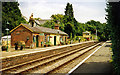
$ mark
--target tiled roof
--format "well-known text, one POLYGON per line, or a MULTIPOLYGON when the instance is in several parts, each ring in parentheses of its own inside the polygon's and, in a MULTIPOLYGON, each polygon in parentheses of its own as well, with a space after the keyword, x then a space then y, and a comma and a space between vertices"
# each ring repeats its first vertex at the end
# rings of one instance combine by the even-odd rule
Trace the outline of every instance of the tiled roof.
POLYGON ((39 24, 37 25, 42 25, 43 24, 47 21, 50 21, 52 19, 44 19, 40 20, 35 20, 35 23, 39 24))
MULTIPOLYGON (((40 33, 42 32, 45 33, 58 34, 65 35, 69 35, 64 32, 60 30, 48 28, 47 27, 43 27, 39 26, 31 27, 31 25, 27 24, 20 24, 25 27, 31 31, 33 32, 40 33)), ((12 29, 12 31, 13 31, 13 30, 12 29)))

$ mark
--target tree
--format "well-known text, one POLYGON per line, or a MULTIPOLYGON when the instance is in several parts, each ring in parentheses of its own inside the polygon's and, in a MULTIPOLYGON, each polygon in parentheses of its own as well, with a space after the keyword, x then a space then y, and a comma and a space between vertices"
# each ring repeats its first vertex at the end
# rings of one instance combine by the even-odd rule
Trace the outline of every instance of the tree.
POLYGON ((54 25, 55 27, 55 22, 52 20, 45 22, 42 26, 54 29, 55 28, 54 25))
POLYGON ((41 20, 41 18, 33 18, 36 20, 41 20))
POLYGON ((67 5, 65 9, 66 11, 65 12, 65 16, 69 16, 67 17, 71 18, 69 17, 73 18, 74 17, 73 13, 73 9, 72 4, 68 3, 67 4, 67 5))
POLYGON ((58 24, 59 25, 59 29, 62 31, 64 31, 64 25, 63 21, 64 15, 60 14, 56 14, 51 16, 51 20, 44 23, 42 26, 54 29, 55 24, 58 24))
POLYGON ((5 29, 8 28, 11 30, 12 29, 19 25, 21 23, 27 23, 25 19, 23 18, 20 10, 18 6, 19 6, 19 3, 17 2, 2 2, 2 32, 5 36, 6 34, 6 33, 5 29), (6 23, 9 22, 9 24, 6 23))
POLYGON ((65 30, 64 30, 66 33, 68 33, 68 35, 70 36, 71 33, 72 33, 72 37, 74 37, 74 35, 76 35, 75 30, 76 27, 74 27, 76 21, 74 17, 74 13, 73 13, 73 7, 72 7, 72 4, 69 3, 67 3, 67 5, 65 9, 65 15, 64 15, 64 24, 65 24, 65 27, 64 27, 65 30), (71 27, 73 27, 71 31, 71 27), (70 26, 70 27, 69 26, 70 26), (67 30, 66 30, 67 29, 67 30), (69 32, 68 32, 69 31, 69 32))
POLYGON ((76 36, 75 32, 77 31, 75 31, 76 27, 73 26, 75 26, 78 24, 74 17, 72 4, 68 3, 67 4, 67 5, 65 9, 65 15, 60 14, 56 14, 51 16, 51 21, 47 21, 44 25, 43 23, 43 26, 51 28, 55 28, 54 27, 56 23, 60 25, 59 26, 60 30, 65 32, 68 33, 69 37, 71 35, 73 38, 75 34, 76 36), (72 32, 72 36, 71 34, 72 32), (76 25, 75 25, 75 24, 76 24, 76 25))
POLYGON ((109 37, 105 37, 105 34, 110 35, 108 34, 110 33, 107 34, 106 30, 105 27, 106 29, 106 24, 105 23, 101 23, 98 21, 91 20, 85 23, 87 25, 87 29, 85 30, 91 31, 92 34, 96 34, 96 30, 97 28, 97 32, 99 39, 100 37, 99 41, 106 41, 108 39, 105 39, 109 37))
POLYGON ((70 23, 68 23, 65 27, 64 29, 66 30, 64 30, 68 35, 73 37, 74 36, 73 31, 73 25, 70 23), (72 36, 71 34, 72 32, 72 36))
POLYGON ((63 24, 64 19, 63 21, 64 15, 60 14, 54 14, 56 15, 52 15, 51 18, 56 24, 57 22, 61 31, 64 31, 64 22, 63 24))
POLYGON ((78 36, 82 36, 82 33, 85 31, 89 31, 93 34, 97 33, 96 32, 96 28, 98 31, 98 36, 100 37, 100 41, 105 41, 106 39, 105 38, 105 34, 106 36, 110 34, 108 33, 104 34, 106 33, 103 31, 107 31, 107 29, 105 29, 106 24, 103 24, 98 21, 91 20, 85 23, 79 23, 74 17, 73 9, 72 4, 68 3, 67 4, 65 10, 65 15, 59 14, 52 15, 51 18, 52 20, 51 21, 47 21, 43 26, 51 28, 54 28, 54 25, 59 22, 60 31, 61 30, 65 32, 70 36, 72 36, 73 39, 76 35, 78 36))
POLYGON ((120 2, 108 2, 107 5, 107 10, 106 8, 107 15, 106 20, 107 18, 107 25, 109 25, 111 30, 111 34, 110 32, 112 41, 112 45, 113 57, 112 55, 113 59, 113 62, 114 68, 116 72, 116 74, 114 75, 120 75, 120 34, 119 36, 120 32, 120 22, 119 24, 120 20, 119 22, 120 18, 120 2))

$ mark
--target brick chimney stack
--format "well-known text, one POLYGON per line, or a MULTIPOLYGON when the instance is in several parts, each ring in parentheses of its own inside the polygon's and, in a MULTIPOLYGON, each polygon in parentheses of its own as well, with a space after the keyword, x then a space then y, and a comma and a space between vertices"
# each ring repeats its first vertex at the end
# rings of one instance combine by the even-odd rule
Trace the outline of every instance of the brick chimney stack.
POLYGON ((34 22, 33 13, 32 13, 29 19, 29 22, 32 27, 34 27, 34 22))
POLYGON ((59 25, 57 24, 55 24, 55 29, 58 29, 59 31, 59 25))

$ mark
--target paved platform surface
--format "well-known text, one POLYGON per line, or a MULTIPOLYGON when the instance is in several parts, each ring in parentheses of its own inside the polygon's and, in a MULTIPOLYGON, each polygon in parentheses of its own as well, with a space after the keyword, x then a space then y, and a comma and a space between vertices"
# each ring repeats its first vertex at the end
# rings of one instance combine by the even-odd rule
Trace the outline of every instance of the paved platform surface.
POLYGON ((74 71, 71 75, 77 74, 82 75, 112 75, 112 64, 110 62, 112 53, 110 49, 110 45, 111 45, 110 41, 108 41, 104 44, 106 45, 102 45, 104 46, 102 47, 93 55, 84 63, 74 71))
MULTIPOLYGON (((3 51, 0 52, 1 54, 0 55, 3 55, 1 56, 0 57, 3 58, 11 56, 19 55, 23 54, 27 54, 36 52, 40 52, 50 50, 64 47, 76 45, 81 44, 86 42, 79 42, 81 43, 78 43, 72 44, 59 46, 46 47, 42 48, 28 49, 24 49, 21 51, 22 50, 17 50, 11 51, 9 48, 9 52, 3 51)), ((87 42, 91 42, 92 41, 87 41, 87 42)))

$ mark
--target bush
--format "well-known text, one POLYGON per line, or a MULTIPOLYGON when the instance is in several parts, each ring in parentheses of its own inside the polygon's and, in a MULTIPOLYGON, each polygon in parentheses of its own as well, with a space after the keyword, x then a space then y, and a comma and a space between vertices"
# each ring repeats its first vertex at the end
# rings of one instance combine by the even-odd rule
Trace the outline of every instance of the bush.
POLYGON ((2 46, 2 51, 6 51, 7 50, 7 46, 2 46))
POLYGON ((21 44, 20 50, 24 49, 23 48, 23 46, 21 44))
POLYGON ((48 46, 52 45, 51 44, 51 42, 46 42, 45 45, 45 47, 48 46))
POLYGON ((65 42, 63 41, 59 42, 62 44, 60 45, 65 45, 65 42))
POLYGON ((18 48, 18 42, 17 42, 13 45, 15 45, 15 50, 19 49, 18 48))
POLYGON ((20 41, 19 46, 20 44, 20 50, 24 49, 23 48, 23 45, 25 48, 25 42, 24 41, 20 41))

